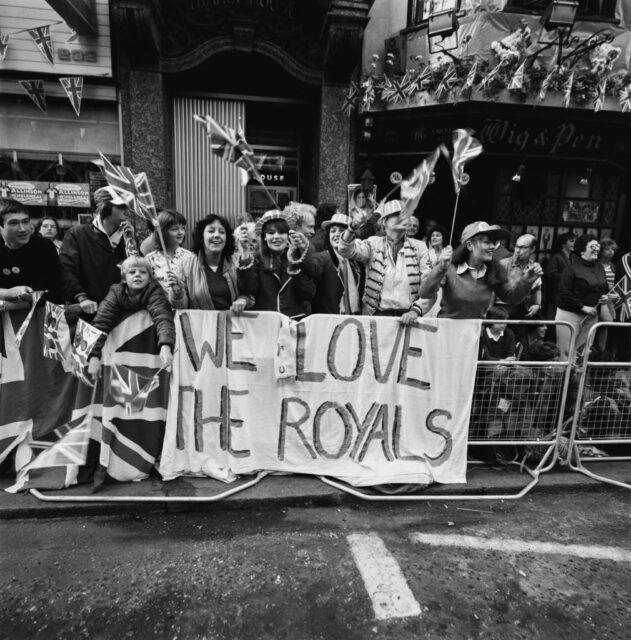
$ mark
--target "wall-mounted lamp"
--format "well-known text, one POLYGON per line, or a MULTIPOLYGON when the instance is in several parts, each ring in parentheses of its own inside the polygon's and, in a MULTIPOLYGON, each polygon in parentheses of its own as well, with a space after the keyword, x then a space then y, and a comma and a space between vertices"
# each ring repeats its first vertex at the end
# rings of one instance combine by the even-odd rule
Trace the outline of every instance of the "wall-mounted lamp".
POLYGON ((589 186, 591 182, 592 176, 592 170, 591 168, 587 168, 583 174, 581 174, 577 180, 577 183, 582 186, 589 186))
POLYGON ((58 153, 58 160, 57 165, 55 168, 56 175, 60 177, 60 178, 66 175, 67 171, 67 169, 64 164, 64 161, 62 153, 58 153))
POLYGON ((547 9, 544 19, 544 28, 549 31, 556 29, 567 29, 571 31, 574 25, 579 5, 579 2, 575 0, 552 0, 547 9))
POLYGON ((516 183, 520 183, 522 179, 523 174, 525 171, 525 164, 521 163, 518 168, 514 175, 511 177, 512 182, 516 183))
POLYGON ((428 18, 428 30, 427 34, 430 53, 437 53, 458 48, 458 30, 459 26, 458 19, 459 0, 447 0, 446 2, 436 3, 440 5, 440 10, 434 11, 434 2, 430 3, 430 12, 428 18))

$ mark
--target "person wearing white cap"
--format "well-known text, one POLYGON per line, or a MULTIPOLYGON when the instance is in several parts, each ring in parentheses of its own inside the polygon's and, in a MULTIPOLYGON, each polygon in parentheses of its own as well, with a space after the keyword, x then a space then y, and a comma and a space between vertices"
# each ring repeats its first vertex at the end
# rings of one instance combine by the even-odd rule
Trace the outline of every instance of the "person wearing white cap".
POLYGON ((420 300, 419 293, 422 279, 429 273, 431 267, 427 247, 424 242, 406 236, 408 229, 407 217, 402 213, 402 203, 399 199, 384 203, 380 211, 380 221, 385 232, 385 236, 372 236, 364 240, 356 239, 357 230, 366 222, 367 214, 360 210, 354 210, 349 226, 343 234, 339 246, 339 252, 343 257, 354 259, 366 265, 366 277, 363 298, 363 315, 376 315, 399 316, 405 324, 409 324, 426 311, 429 305, 427 301, 420 300))
POLYGON ((543 273, 539 263, 531 263, 524 269, 520 279, 510 281, 505 270, 493 256, 501 238, 509 236, 509 232, 496 225, 490 225, 482 220, 466 226, 461 235, 461 244, 454 252, 449 246, 444 249, 437 264, 421 286, 421 297, 430 299, 441 289, 442 293, 441 306, 438 316, 456 319, 484 318, 493 300, 493 294, 512 305, 518 304, 530 293, 532 285, 543 273))
POLYGON ((347 215, 337 212, 329 220, 322 223, 321 227, 327 234, 327 248, 321 252, 313 253, 309 252, 305 258, 303 270, 316 281, 316 291, 312 304, 312 313, 353 315, 361 313, 361 296, 364 284, 364 267, 356 261, 342 257, 339 252, 341 236, 348 227, 350 219, 347 215))
POLYGON ((109 186, 98 189, 94 194, 96 206, 96 215, 92 224, 76 225, 65 236, 59 256, 63 269, 64 293, 66 301, 80 304, 84 313, 90 315, 96 313, 98 305, 105 297, 111 285, 120 281, 120 270, 118 266, 127 256, 123 234, 125 225, 131 226, 127 220, 128 201, 109 186))

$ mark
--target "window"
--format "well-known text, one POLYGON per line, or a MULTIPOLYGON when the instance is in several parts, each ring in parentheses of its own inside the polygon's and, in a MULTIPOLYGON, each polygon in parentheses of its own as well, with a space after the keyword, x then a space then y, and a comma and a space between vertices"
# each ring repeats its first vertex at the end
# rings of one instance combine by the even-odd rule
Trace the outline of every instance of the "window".
MULTIPOLYGON (((578 0, 579 4, 577 16, 583 19, 588 18, 615 19, 616 0, 578 0)), ((526 12, 536 14, 545 12, 552 0, 508 0, 507 4, 504 11, 526 12)))
POLYGON ((409 0, 408 9, 408 25, 413 26, 426 22, 429 18, 431 14, 440 13, 452 10, 459 11, 460 0, 409 0))

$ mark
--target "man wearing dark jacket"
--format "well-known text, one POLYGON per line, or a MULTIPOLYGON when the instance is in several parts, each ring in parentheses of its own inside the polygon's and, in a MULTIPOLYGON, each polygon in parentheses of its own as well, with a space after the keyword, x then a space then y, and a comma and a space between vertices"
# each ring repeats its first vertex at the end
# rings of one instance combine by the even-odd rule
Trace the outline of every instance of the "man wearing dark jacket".
POLYGON ((0 310, 29 306, 33 291, 47 290, 46 298, 53 302, 61 302, 61 268, 54 244, 48 240, 34 235, 27 207, 17 200, 7 198, 0 198, 0 232, 3 241, 0 245, 0 310))
POLYGON ((98 305, 105 297, 111 285, 120 281, 121 277, 119 265, 126 257, 125 242, 122 236, 126 225, 130 225, 125 219, 127 212, 127 201, 114 191, 110 186, 97 189, 94 195, 97 214, 92 224, 76 226, 66 235, 59 255, 63 269, 64 296, 69 303, 80 303, 85 314, 95 314, 98 305))
POLYGON ((342 258, 337 251, 342 233, 348 227, 349 217, 340 213, 335 213, 330 220, 323 222, 322 228, 328 235, 328 248, 323 251, 315 253, 308 253, 304 265, 305 272, 316 280, 317 286, 315 295, 312 302, 312 312, 323 314, 339 314, 348 315, 361 313, 361 302, 364 285, 364 269, 362 265, 353 260, 342 258))

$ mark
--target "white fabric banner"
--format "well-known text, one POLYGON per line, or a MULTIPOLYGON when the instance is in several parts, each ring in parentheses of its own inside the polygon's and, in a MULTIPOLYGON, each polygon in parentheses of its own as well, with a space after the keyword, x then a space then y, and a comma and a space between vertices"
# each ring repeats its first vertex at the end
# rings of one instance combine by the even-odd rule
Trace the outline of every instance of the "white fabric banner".
POLYGON ((223 312, 189 310, 176 312, 177 348, 171 382, 166 432, 159 471, 167 479, 186 474, 206 475, 228 481, 239 475, 265 470, 334 476, 356 486, 390 483, 466 482, 466 446, 481 326, 481 321, 421 319, 412 327, 403 327, 396 318, 359 316, 355 317, 317 315, 295 324, 277 313, 249 313, 239 317, 223 312))

